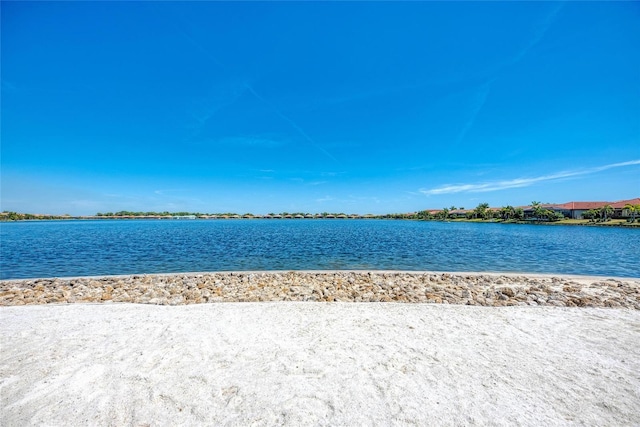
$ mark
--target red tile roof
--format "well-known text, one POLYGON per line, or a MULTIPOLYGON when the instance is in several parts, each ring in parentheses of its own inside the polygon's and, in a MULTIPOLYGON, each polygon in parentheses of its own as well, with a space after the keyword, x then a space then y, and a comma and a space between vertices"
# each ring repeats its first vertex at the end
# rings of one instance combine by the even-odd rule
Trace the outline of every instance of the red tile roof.
POLYGON ((607 205, 611 205, 611 207, 621 209, 619 208, 624 208, 625 205, 629 204, 633 205, 640 204, 640 198, 634 198, 636 199, 631 199, 614 202, 609 202, 605 201, 601 202, 569 202, 558 205, 554 205, 558 208, 573 210, 582 210, 597 209, 607 205))
MULTIPOLYGON (((542 208, 546 209, 557 208, 565 209, 569 209, 571 208, 567 208, 561 207, 565 205, 551 204, 540 204, 539 206, 542 208)), ((533 210, 533 206, 531 205, 527 205, 529 206, 518 206, 518 208, 522 208, 524 210, 533 210)))
POLYGON ((640 198, 636 198, 634 199, 624 200, 611 203, 612 208, 624 208, 624 206, 628 204, 633 205, 640 205, 640 198))
POLYGON ((568 202, 563 204, 555 205, 555 207, 563 209, 574 210, 583 210, 596 209, 604 206, 611 203, 607 202, 578 202, 572 201, 574 202, 568 202))

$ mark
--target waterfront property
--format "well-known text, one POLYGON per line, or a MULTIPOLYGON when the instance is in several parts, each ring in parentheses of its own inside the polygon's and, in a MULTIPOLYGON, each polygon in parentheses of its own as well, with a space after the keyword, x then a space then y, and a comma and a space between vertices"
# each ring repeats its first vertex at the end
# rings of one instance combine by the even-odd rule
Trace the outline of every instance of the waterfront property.
MULTIPOLYGON (((488 204, 480 204, 478 208, 472 209, 455 208, 440 210, 426 210, 421 212, 431 217, 452 219, 489 218, 504 218, 503 210, 511 208, 514 214, 516 210, 521 210, 520 220, 540 220, 540 210, 550 213, 560 219, 573 219, 580 220, 589 218, 589 212, 597 211, 609 206, 607 218, 614 219, 632 219, 640 216, 640 197, 612 202, 608 201, 574 201, 558 204, 549 203, 505 208, 489 207, 488 204)), ((515 218, 512 214, 509 218, 515 218)))
MULTIPOLYGON (((610 217, 617 219, 626 219, 632 217, 633 213, 626 206, 636 206, 640 205, 640 198, 633 198, 635 199, 622 200, 614 202, 600 201, 573 201, 561 204, 543 204, 541 207, 558 213, 567 218, 576 219, 587 219, 584 215, 587 211, 601 209, 606 206, 611 206, 612 209, 610 217)), ((526 206, 522 207, 526 218, 534 217, 534 206, 526 206)))

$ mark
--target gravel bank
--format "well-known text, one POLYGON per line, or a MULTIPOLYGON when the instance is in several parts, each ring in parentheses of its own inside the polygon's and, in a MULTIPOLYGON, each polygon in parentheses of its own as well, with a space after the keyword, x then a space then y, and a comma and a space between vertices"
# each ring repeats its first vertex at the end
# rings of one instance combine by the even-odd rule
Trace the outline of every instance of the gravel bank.
POLYGON ((84 303, 133 303, 163 305, 175 305, 228 302, 305 301, 330 302, 396 302, 454 304, 485 306, 514 306, 607 307, 640 309, 640 279, 614 279, 587 277, 503 274, 412 272, 359 272, 347 271, 313 272, 298 271, 294 272, 227 272, 38 279, 0 281, 0 305, 7 306, 39 304, 84 303))

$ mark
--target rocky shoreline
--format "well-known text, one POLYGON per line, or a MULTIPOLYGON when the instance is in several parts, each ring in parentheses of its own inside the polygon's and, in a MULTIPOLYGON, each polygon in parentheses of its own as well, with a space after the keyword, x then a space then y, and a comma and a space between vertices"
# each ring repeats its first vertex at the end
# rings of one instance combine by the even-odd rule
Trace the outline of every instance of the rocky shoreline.
POLYGON ((165 305, 178 305, 225 302, 293 301, 340 302, 397 302, 454 304, 488 306, 614 307, 640 310, 640 280, 534 275, 465 273, 349 271, 315 272, 224 272, 91 277, 9 280, 0 281, 0 306, 41 304, 90 303, 131 303, 165 305))

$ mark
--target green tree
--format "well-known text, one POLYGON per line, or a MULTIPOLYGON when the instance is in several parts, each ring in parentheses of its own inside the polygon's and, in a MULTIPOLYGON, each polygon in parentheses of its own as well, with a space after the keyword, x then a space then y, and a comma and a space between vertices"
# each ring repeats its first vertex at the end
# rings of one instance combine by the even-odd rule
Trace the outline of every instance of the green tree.
POLYGON ((22 216, 19 214, 15 212, 9 211, 11 212, 6 212, 8 213, 7 218, 10 221, 16 221, 22 219, 22 216))
POLYGON ((584 212, 583 211, 582 217, 585 219, 589 219, 590 221, 594 221, 599 215, 599 211, 594 209, 590 209, 584 212))
POLYGON ((600 213, 603 221, 608 221, 610 216, 614 213, 614 210, 611 205, 606 205, 601 208, 600 209, 600 213))
POLYGON ((514 209, 514 218, 518 220, 523 220, 524 218, 524 211, 523 209, 519 207, 514 209))
POLYGON ((630 221, 631 223, 635 222, 637 213, 640 213, 640 205, 636 205, 626 204, 623 208, 628 211, 628 212, 631 216, 631 220, 630 221))
POLYGON ((417 216, 416 214, 417 219, 432 219, 433 217, 428 211, 424 210, 425 211, 421 211, 417 212, 417 216))
POLYGON ((500 213, 502 219, 504 220, 508 220, 514 217, 515 215, 515 208, 509 205, 501 208, 500 213))
POLYGON ((564 215, 561 213, 550 209, 546 209, 545 216, 545 217, 548 221, 555 222, 564 219, 564 215))
POLYGON ((545 209, 541 206, 540 202, 534 201, 532 203, 533 213, 534 217, 539 221, 545 218, 546 214, 545 209))
POLYGON ((488 203, 480 203, 474 210, 474 217, 477 218, 484 218, 486 210, 490 207, 488 203))
POLYGON ((489 220, 491 220, 494 216, 494 211, 491 209, 486 209, 484 212, 484 219, 489 220))
POLYGON ((444 207, 442 211, 438 212, 437 217, 442 220, 446 220, 448 217, 449 213, 449 209, 444 207))

